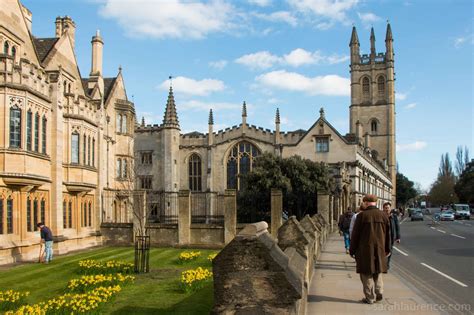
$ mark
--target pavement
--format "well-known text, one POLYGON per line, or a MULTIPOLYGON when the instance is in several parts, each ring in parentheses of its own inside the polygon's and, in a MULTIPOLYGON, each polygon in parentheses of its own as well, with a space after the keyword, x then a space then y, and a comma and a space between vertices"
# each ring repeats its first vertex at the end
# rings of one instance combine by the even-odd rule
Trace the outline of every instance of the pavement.
POLYGON ((384 288, 384 300, 370 305, 359 302, 363 297, 362 286, 359 276, 355 270, 355 260, 345 253, 343 238, 334 232, 328 239, 317 262, 315 272, 308 293, 307 314, 379 314, 446 314, 439 305, 426 299, 421 292, 407 282, 399 275, 394 273, 391 268, 387 274, 383 274, 384 288))

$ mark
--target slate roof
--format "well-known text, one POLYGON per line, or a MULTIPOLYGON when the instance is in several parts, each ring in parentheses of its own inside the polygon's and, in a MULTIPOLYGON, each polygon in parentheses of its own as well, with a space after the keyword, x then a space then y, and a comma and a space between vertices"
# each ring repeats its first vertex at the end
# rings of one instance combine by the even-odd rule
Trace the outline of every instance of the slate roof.
POLYGON ((116 79, 116 77, 112 78, 104 78, 104 101, 106 101, 107 100, 112 89, 115 83, 116 79))
POLYGON ((43 62, 58 40, 58 38, 34 38, 33 36, 33 42, 40 62, 43 62))

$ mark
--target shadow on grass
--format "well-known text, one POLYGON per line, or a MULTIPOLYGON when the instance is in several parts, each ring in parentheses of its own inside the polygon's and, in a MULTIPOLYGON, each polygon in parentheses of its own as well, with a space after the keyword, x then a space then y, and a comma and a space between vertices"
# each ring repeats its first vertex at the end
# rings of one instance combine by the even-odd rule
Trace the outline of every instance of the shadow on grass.
MULTIPOLYGON (((111 314, 124 314, 128 315, 131 314, 156 314, 160 315, 167 314, 209 314, 212 308, 213 302, 213 285, 210 283, 197 292, 192 293, 186 298, 182 300, 178 303, 167 308, 162 309, 160 308, 145 307, 125 306, 110 313, 111 314)), ((173 293, 185 294, 179 291, 173 293)))

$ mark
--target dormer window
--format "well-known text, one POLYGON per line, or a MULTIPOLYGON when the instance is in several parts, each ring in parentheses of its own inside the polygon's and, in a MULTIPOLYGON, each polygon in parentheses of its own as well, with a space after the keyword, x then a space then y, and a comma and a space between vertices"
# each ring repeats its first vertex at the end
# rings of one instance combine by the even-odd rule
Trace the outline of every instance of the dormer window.
POLYGON ((316 140, 316 152, 329 152, 329 137, 317 137, 316 140))

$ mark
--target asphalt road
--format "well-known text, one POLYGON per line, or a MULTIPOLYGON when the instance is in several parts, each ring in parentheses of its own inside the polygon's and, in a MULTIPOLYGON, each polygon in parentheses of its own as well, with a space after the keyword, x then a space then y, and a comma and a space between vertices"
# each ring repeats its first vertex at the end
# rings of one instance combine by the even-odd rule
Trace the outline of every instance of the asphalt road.
POLYGON ((423 297, 431 303, 436 304, 435 308, 445 314, 474 314, 474 219, 450 222, 445 221, 433 226, 432 217, 426 214, 423 221, 411 221, 408 217, 401 222, 401 243, 394 246, 399 250, 394 250, 392 261, 392 267, 390 271, 395 273, 402 277, 406 283, 421 293, 423 297))

